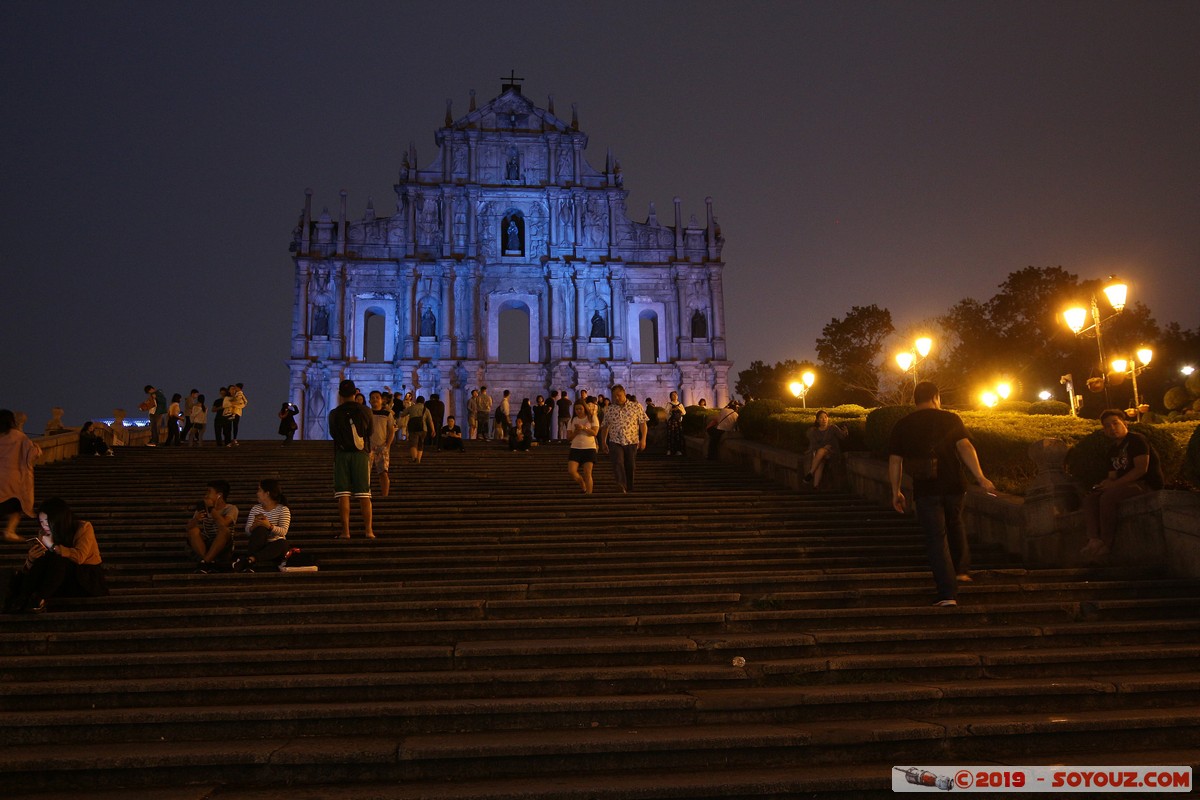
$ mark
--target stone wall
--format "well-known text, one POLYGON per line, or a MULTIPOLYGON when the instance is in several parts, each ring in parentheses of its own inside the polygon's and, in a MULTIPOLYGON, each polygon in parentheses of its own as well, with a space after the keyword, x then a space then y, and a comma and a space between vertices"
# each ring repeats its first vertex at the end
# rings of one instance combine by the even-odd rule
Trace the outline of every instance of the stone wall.
MULTIPOLYGON (((963 517, 972 541, 997 545, 1031 567, 1081 567, 1079 551, 1086 541, 1085 525, 1080 505, 1083 487, 1062 469, 1067 446, 1059 440, 1045 439, 1030 446, 1030 456, 1039 469, 1024 498, 1008 495, 991 496, 975 485, 967 488, 963 517)), ((1171 576, 1200 578, 1200 492, 1164 490, 1133 498, 1122 503, 1118 531, 1109 564, 1136 567, 1164 567, 1171 576)), ((720 460, 744 465, 769 478, 796 490, 802 487, 802 454, 748 441, 735 434, 725 436, 720 449, 720 460)), ((845 479, 852 492, 880 506, 891 506, 891 492, 886 461, 859 452, 845 455, 845 479)), ((687 443, 689 456, 704 457, 707 439, 692 436, 687 443)), ((903 488, 911 498, 911 480, 905 475, 903 488)))

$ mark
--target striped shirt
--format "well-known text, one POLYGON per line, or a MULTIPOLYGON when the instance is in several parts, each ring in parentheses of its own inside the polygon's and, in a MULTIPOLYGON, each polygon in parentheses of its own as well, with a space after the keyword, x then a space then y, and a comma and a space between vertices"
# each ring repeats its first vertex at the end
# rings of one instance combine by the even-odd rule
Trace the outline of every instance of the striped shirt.
POLYGON ((245 530, 249 535, 253 530, 259 516, 265 517, 271 526, 271 535, 267 541, 273 541, 285 538, 287 534, 291 519, 290 511, 286 505, 276 505, 271 511, 266 511, 261 504, 255 504, 252 508, 247 519, 245 530))

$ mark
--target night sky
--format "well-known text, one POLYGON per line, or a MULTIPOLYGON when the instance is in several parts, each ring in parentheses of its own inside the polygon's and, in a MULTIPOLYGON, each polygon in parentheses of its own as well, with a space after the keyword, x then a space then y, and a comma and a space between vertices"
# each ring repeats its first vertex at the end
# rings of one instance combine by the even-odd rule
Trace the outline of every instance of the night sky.
POLYGON ((986 301, 1010 272, 1029 266, 1059 266, 1088 279, 1117 272, 1160 321, 1200 327, 1200 2, 852 2, 334 3, 9 2, 1 7, 0 278, 0 406, 28 412, 27 432, 40 432, 52 405, 63 405, 69 425, 139 404, 147 381, 172 392, 243 381, 250 400, 244 432, 272 436, 285 391, 294 277, 288 246, 308 186, 336 217, 339 189, 348 190, 350 216, 360 218, 370 196, 380 216, 393 213, 400 157, 412 139, 423 167, 437 155, 432 139, 452 98, 455 118, 466 113, 471 88, 483 104, 500 93, 501 77, 515 69, 527 96, 543 107, 552 93, 560 117, 577 101, 591 164, 602 167, 609 146, 622 163, 631 218, 642 220, 651 201, 668 222, 675 195, 701 220, 710 195, 726 239, 725 303, 732 376, 753 360, 813 359, 822 326, 859 304, 889 307, 899 329, 940 314, 966 296, 986 301))

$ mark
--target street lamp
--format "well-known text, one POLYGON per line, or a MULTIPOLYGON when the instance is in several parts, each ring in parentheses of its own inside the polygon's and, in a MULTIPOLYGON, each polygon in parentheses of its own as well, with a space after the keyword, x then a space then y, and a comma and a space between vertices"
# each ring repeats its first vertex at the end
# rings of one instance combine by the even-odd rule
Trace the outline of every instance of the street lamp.
MULTIPOLYGON (((1085 327, 1089 311, 1082 307, 1073 307, 1063 312, 1064 321, 1077 337, 1094 332, 1099 354, 1101 370, 1106 361, 1103 348, 1101 325, 1122 312, 1127 300, 1128 288, 1126 284, 1117 280, 1114 276, 1109 276, 1109 282, 1102 290, 1115 313, 1101 320, 1097 296, 1091 293, 1090 312, 1093 323, 1085 327)), ((1107 401, 1107 385, 1104 387, 1107 401)))
POLYGON ((983 405, 988 408, 994 408, 1001 400, 1006 400, 1011 396, 1012 390, 1011 382, 1006 381, 1000 381, 993 387, 981 392, 980 399, 983 405))
POLYGON ((794 381, 790 383, 788 388, 796 398, 801 399, 802 403, 802 407, 806 409, 806 397, 808 393, 815 381, 815 374, 811 371, 805 371, 802 375, 800 381, 794 381))
POLYGON ((1111 366, 1112 371, 1109 375, 1117 375, 1121 376, 1117 383, 1123 381, 1124 375, 1128 374, 1131 378, 1133 394, 1133 405, 1135 412, 1135 419, 1140 419, 1141 407, 1137 384, 1137 374, 1145 370, 1153 357, 1153 351, 1149 348, 1140 348, 1135 355, 1135 359, 1117 358, 1112 361, 1111 366))
POLYGON ((912 372, 914 387, 918 382, 917 366, 928 357, 932 349, 933 341, 930 337, 919 337, 914 341, 912 350, 903 351, 894 355, 897 364, 904 373, 912 372))

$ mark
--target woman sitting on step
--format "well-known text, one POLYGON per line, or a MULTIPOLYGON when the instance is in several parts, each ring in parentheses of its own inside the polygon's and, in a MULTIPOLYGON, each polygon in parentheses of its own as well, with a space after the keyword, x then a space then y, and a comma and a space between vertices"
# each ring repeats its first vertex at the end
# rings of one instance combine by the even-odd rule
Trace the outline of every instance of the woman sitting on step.
POLYGON ((109 593, 94 531, 90 522, 77 520, 68 504, 55 496, 42 503, 37 514, 40 533, 30 551, 25 567, 14 576, 5 607, 6 611, 42 612, 47 600, 56 597, 77 597, 104 596, 109 593))
POLYGON ((233 563, 234 572, 254 572, 257 563, 274 563, 283 558, 288 548, 286 537, 290 525, 291 514, 277 479, 262 479, 259 484, 256 496, 259 502, 251 508, 246 525, 246 531, 249 537, 246 554, 233 563))

